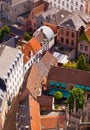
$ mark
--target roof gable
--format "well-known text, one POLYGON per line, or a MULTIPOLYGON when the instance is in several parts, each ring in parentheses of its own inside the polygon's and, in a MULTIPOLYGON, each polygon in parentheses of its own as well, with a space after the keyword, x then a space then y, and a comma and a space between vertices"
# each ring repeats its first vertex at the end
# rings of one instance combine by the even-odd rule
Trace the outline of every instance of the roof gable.
POLYGON ((72 20, 73 19, 70 19, 66 21, 60 24, 63 25, 69 28, 75 29, 75 26, 72 20))

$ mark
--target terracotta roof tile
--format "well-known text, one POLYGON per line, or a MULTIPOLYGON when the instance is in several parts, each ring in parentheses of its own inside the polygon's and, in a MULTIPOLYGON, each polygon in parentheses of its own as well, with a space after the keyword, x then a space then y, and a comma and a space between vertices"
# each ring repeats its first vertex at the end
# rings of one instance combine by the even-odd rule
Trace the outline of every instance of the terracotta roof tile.
POLYGON ((47 106, 52 106, 53 98, 52 96, 39 96, 38 95, 37 100, 41 106, 42 105, 46 106, 49 105, 47 106))
POLYGON ((90 41, 90 24, 88 24, 85 30, 85 32, 89 41, 90 41))
POLYGON ((29 100, 30 108, 30 112, 31 120, 30 121, 31 125, 31 129, 34 130, 40 130, 41 129, 40 126, 40 119, 39 106, 38 102, 32 98, 31 94, 30 96, 30 102, 29 100))
POLYGON ((50 80, 63 82, 69 84, 78 84, 88 86, 90 86, 90 72, 84 71, 77 69, 73 69, 58 67, 52 67, 50 70, 50 71, 48 75, 48 82, 50 80))
POLYGON ((39 42, 36 38, 32 38, 29 42, 22 47, 22 51, 24 55, 24 64, 28 61, 30 60, 31 56, 30 57, 30 52, 32 52, 32 54, 38 53, 36 52, 39 51, 41 48, 41 46, 39 42))
POLYGON ((57 64, 57 59, 49 52, 47 52, 43 57, 41 60, 41 62, 45 65, 48 70, 50 70, 51 65, 53 65, 53 66, 57 64))
POLYGON ((48 9, 48 3, 46 2, 44 3, 43 3, 40 5, 34 8, 33 9, 32 11, 36 17, 37 16, 40 15, 48 9))
POLYGON ((62 116, 42 116, 41 118, 41 122, 42 130, 46 130, 49 129, 56 128, 59 123, 59 127, 62 128, 64 127, 64 118, 66 117, 62 116))

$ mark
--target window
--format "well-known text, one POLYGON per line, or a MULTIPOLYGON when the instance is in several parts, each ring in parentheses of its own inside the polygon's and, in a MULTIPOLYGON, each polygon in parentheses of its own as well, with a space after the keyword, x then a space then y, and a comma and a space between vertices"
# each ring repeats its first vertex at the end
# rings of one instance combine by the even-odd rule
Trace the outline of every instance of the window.
POLYGON ((69 39, 66 39, 66 44, 69 44, 69 39))
POLYGON ((74 37, 74 32, 72 32, 72 37, 74 37))
POLYGON ((7 79, 5 79, 6 84, 7 83, 7 79))
POLYGON ((60 4, 60 0, 58 0, 59 5, 60 4))
POLYGON ((72 5, 73 4, 73 0, 71 0, 72 5))
POLYGON ((63 43, 64 42, 64 38, 62 36, 61 38, 61 42, 63 43))
POLYGON ((56 7, 56 4, 54 4, 54 7, 56 7))
POLYGON ((62 1, 62 6, 64 6, 64 1, 62 1))
POLYGON ((71 10, 73 11, 73 6, 71 6, 71 10))
POLYGON ((88 51, 88 46, 85 46, 85 51, 88 51))
POLYGON ((80 49, 82 50, 83 49, 83 45, 81 43, 80 45, 80 49))
POLYGON ((34 23, 34 27, 36 27, 36 23, 34 23))
POLYGON ((69 31, 67 31, 66 34, 66 36, 69 36, 69 31))
POLYGON ((74 46, 74 40, 71 40, 71 45, 74 46))
POLYGON ((69 4, 67 2, 66 7, 69 8, 69 4))
POLYGON ((63 35, 64 34, 64 30, 62 28, 61 30, 61 34, 63 35))
POLYGON ((7 74, 9 78, 10 74, 10 73, 8 72, 7 74))
POLYGON ((76 2, 75 5, 78 6, 78 2, 76 2))

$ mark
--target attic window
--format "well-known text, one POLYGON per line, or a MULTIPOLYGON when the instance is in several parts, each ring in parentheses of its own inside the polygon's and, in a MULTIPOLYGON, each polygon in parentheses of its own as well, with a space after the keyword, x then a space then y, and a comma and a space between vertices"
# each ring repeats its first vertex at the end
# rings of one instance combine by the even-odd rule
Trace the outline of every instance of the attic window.
POLYGON ((9 78, 10 74, 10 73, 8 72, 7 74, 9 78))
POLYGON ((68 24, 65 25, 68 27, 70 27, 70 25, 68 24))

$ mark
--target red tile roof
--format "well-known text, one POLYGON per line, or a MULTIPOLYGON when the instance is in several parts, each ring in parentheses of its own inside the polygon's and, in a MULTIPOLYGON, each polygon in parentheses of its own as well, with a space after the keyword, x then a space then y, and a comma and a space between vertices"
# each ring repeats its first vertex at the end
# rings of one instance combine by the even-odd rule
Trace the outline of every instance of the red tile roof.
POLYGON ((89 41, 90 41, 90 24, 88 24, 85 30, 85 32, 89 41))
POLYGON ((58 124, 60 128, 63 128, 64 126, 64 121, 65 117, 63 116, 42 116, 41 119, 41 124, 42 130, 46 130, 56 128, 57 126, 58 124))
POLYGON ((23 59, 24 57, 24 64, 28 61, 30 60, 31 56, 30 57, 30 52, 34 53, 33 54, 37 53, 37 50, 38 52, 41 48, 41 46, 39 42, 36 38, 32 38, 29 42, 22 47, 22 51, 24 55, 23 59))
POLYGON ((29 98, 30 96, 29 106, 30 104, 30 111, 31 121, 30 119, 31 126, 31 130, 40 130, 41 128, 39 127, 41 127, 40 123, 40 119, 39 106, 38 102, 30 95, 29 98))
POLYGON ((63 82, 67 84, 78 84, 86 86, 90 86, 90 72, 86 71, 84 71, 77 69, 64 68, 60 67, 52 67, 50 70, 49 74, 48 75, 48 84, 50 80, 63 82))

